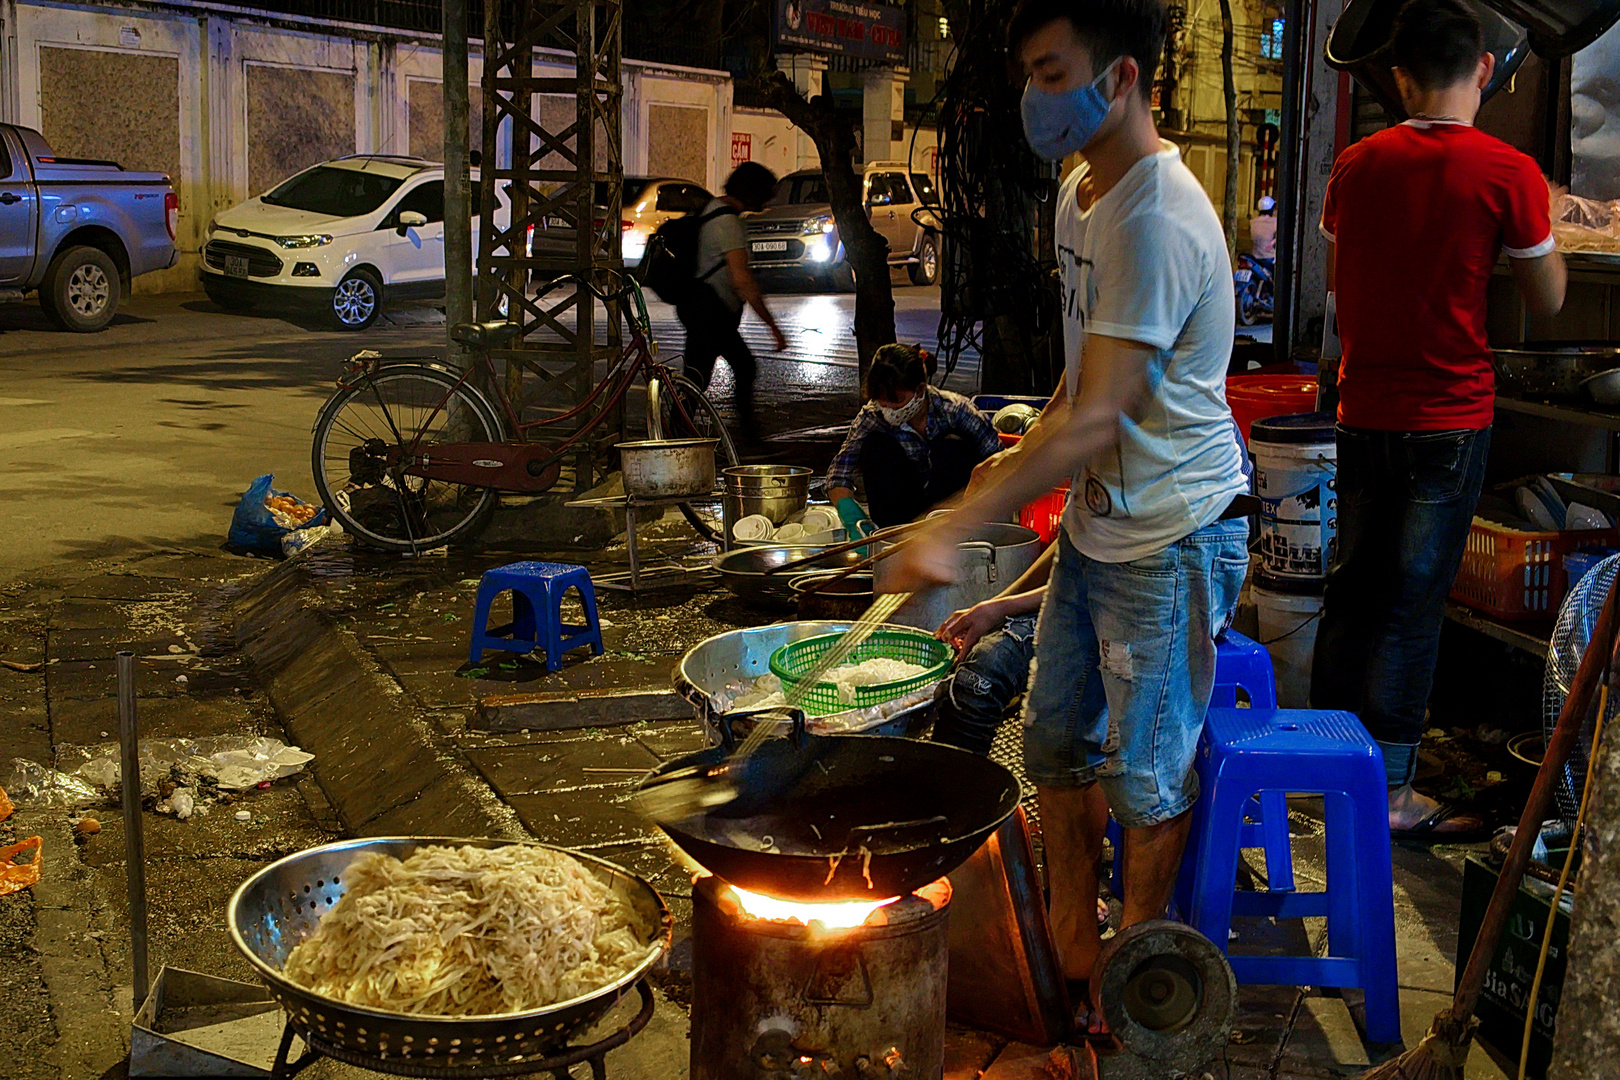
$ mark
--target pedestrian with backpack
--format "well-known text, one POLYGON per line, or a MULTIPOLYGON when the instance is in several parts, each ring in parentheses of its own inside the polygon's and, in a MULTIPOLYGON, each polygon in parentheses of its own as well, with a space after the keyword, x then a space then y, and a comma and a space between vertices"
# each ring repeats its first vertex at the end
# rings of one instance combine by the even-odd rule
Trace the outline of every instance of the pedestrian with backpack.
MULTIPOLYGON (((776 352, 786 349, 786 339, 768 308, 749 263, 748 237, 738 215, 762 209, 776 188, 777 176, 759 163, 744 162, 725 181, 724 194, 708 203, 697 217, 690 278, 685 283, 652 281, 660 296, 676 305, 677 313, 686 331, 685 373, 700 389, 707 389, 717 356, 725 358, 733 373, 736 410, 741 431, 748 439, 756 436, 753 396, 757 365, 753 354, 739 331, 744 305, 751 307, 773 334, 776 352)), ((677 225, 692 229, 691 216, 665 224, 659 231, 663 235, 677 225)), ((676 246, 686 240, 677 233, 676 246)))

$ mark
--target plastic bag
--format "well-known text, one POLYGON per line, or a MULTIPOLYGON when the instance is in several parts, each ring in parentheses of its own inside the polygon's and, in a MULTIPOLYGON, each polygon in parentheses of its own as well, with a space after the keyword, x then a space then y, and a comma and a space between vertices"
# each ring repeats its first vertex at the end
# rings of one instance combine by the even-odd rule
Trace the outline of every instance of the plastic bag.
POLYGON ((241 497, 234 513, 226 541, 229 546, 262 554, 281 555, 283 537, 296 529, 325 525, 327 518, 325 510, 304 502, 289 493, 271 488, 274 474, 265 474, 255 479, 241 497))
POLYGON ((290 557, 331 537, 341 536, 343 532, 341 525, 334 521, 328 524, 292 530, 282 537, 280 544, 283 555, 290 557))
POLYGON ((1565 193, 1556 196, 1553 203, 1553 231, 1559 250, 1620 253, 1620 199, 1608 202, 1587 199, 1565 193))
POLYGON ((37 808, 72 808, 98 804, 104 801, 103 795, 96 787, 79 777, 69 775, 25 759, 15 758, 11 764, 11 771, 4 784, 13 802, 18 806, 37 808))
POLYGON ((19 843, 0 849, 0 897, 37 884, 40 879, 42 868, 42 837, 34 836, 19 843), (26 864, 17 864, 12 861, 16 855, 33 848, 33 858, 26 864))
MULTIPOLYGON (((298 773, 314 756, 274 738, 246 736, 206 736, 195 739, 175 738, 142 739, 139 746, 143 795, 156 795, 158 781, 169 778, 177 768, 182 775, 211 779, 219 789, 239 790, 298 773)), ((117 742, 90 746, 63 746, 57 758, 70 777, 96 791, 115 789, 121 784, 121 754, 117 742)))

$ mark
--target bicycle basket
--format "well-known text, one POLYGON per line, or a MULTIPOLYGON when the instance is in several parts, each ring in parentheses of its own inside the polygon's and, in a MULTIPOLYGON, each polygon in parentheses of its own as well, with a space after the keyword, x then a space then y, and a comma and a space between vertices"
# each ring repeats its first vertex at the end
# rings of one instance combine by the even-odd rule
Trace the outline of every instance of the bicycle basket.
MULTIPOLYGON (((815 683, 801 701, 808 713, 820 715, 876 705, 904 696, 938 681, 947 673, 954 658, 948 646, 922 631, 888 628, 878 630, 853 650, 843 663, 850 665, 877 658, 893 659, 923 666, 927 670, 909 678, 855 687, 853 703, 841 699, 836 684, 826 681, 815 683)), ((781 681, 784 693, 790 692, 842 635, 835 633, 789 643, 777 649, 770 658, 770 669, 781 681)))

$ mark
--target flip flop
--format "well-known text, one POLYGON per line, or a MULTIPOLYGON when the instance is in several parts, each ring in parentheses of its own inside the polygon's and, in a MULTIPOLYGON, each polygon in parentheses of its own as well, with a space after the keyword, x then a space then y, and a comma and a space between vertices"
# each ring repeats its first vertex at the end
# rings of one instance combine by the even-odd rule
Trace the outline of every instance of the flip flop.
POLYGON ((1072 1008, 1071 1031, 1067 1041, 1072 1044, 1085 1043, 1098 1050, 1117 1051, 1121 1045, 1118 1039, 1106 1026, 1106 1022, 1091 1002, 1089 981, 1066 979, 1069 1000, 1072 1008))
POLYGON ((1478 842, 1487 838, 1490 834, 1489 826, 1483 819, 1472 813, 1463 811, 1454 805, 1442 802, 1431 814, 1407 829, 1391 829, 1391 839, 1400 842, 1429 845, 1436 844, 1461 844, 1478 842), (1473 828, 1445 831, 1438 830, 1439 826, 1451 820, 1473 818, 1477 823, 1473 828))

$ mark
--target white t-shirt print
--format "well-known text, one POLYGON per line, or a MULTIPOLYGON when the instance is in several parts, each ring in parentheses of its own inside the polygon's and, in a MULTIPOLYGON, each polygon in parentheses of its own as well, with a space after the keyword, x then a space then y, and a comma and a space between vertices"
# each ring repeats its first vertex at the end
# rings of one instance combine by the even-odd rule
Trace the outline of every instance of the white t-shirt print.
POLYGON ((1235 319, 1231 265, 1222 229, 1211 202, 1172 144, 1164 143, 1162 152, 1142 160, 1088 210, 1081 210, 1076 194, 1089 169, 1082 163, 1062 185, 1056 214, 1055 239, 1064 296, 1064 335, 1067 389, 1077 393, 1088 334, 1147 344, 1157 351, 1148 374, 1153 394, 1139 421, 1122 418, 1120 445, 1074 478, 1063 524, 1079 552, 1104 563, 1126 562, 1154 554, 1218 519, 1234 496, 1246 491, 1242 456, 1225 396, 1225 378, 1234 339, 1235 319))

